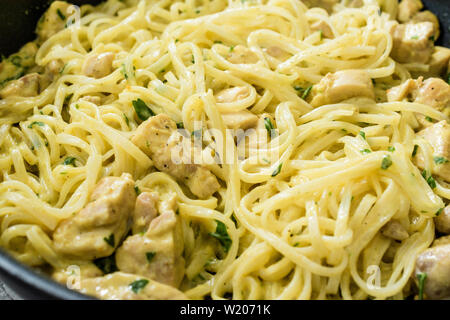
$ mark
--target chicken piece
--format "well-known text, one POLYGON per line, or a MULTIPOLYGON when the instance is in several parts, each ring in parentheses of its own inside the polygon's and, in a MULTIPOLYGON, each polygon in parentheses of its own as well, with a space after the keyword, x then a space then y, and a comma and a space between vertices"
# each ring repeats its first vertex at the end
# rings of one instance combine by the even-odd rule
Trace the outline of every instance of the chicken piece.
POLYGON ((288 59, 288 58, 292 56, 286 51, 277 46, 269 46, 268 48, 264 48, 264 51, 271 56, 278 59, 279 60, 284 61, 288 59))
POLYGON ((409 79, 402 84, 387 91, 387 97, 389 102, 406 100, 410 102, 414 102, 428 105, 442 112, 446 108, 450 107, 450 87, 444 80, 437 78, 430 78, 424 81, 422 77, 416 80, 409 79))
POLYGON ((340 1, 338 0, 304 0, 303 2, 306 6, 310 8, 314 8, 316 7, 324 9, 329 13, 331 13, 335 4, 336 4, 340 1))
POLYGON ((428 299, 446 299, 450 298, 450 243, 445 244, 436 245, 426 250, 417 257, 415 271, 416 279, 419 274, 426 274, 426 278, 423 287, 424 293, 428 299))
POLYGON ((403 63, 421 63, 425 64, 429 61, 434 50, 434 44, 433 39, 435 31, 433 23, 429 22, 416 23, 400 24, 393 27, 391 32, 393 37, 393 48, 391 54, 392 58, 398 62, 403 63))
POLYGON ((38 23, 37 27, 36 32, 38 36, 38 42, 42 43, 49 39, 49 38, 65 28, 67 21, 68 12, 67 10, 70 6, 70 4, 66 2, 62 1, 54 1, 49 8, 41 18, 38 23))
POLYGON ((445 207, 445 208, 438 216, 434 218, 436 229, 440 232, 446 234, 450 234, 450 205, 449 205, 445 207))
POLYGON ((433 38, 430 38, 430 40, 434 41, 438 39, 440 35, 440 24, 438 18, 430 11, 429 10, 425 10, 414 15, 411 21, 413 23, 427 22, 431 22, 433 25, 434 34, 433 38))
MULTIPOLYGON (((450 182, 450 162, 444 161, 450 158, 450 127, 445 120, 443 120, 417 133, 417 135, 423 138, 432 146, 433 150, 433 157, 441 157, 445 160, 440 164, 435 164, 433 167, 432 173, 441 177, 446 181, 450 182)), ((425 167, 425 163, 423 153, 419 150, 415 158, 416 164, 419 168, 424 169, 425 167)))
POLYGON ((322 20, 320 20, 313 23, 310 28, 313 32, 321 31, 322 37, 332 39, 334 39, 334 34, 329 24, 322 20))
POLYGON ((417 14, 423 7, 421 0, 402 0, 398 7, 398 13, 397 17, 398 21, 404 23, 408 22, 412 20, 413 16, 417 14))
POLYGON ((104 276, 90 279, 82 280, 80 292, 92 296, 102 299, 115 300, 187 300, 187 297, 180 291, 167 285, 162 284, 150 279, 146 279, 136 275, 120 272, 116 272, 104 276))
POLYGON ((409 235, 407 231, 399 221, 395 220, 391 220, 381 229, 381 233, 386 237, 399 241, 403 241, 409 237, 409 235))
POLYGON ((184 245, 181 225, 173 207, 165 211, 159 212, 162 214, 151 221, 148 231, 144 234, 138 234, 128 237, 117 251, 116 256, 116 262, 119 270, 126 272, 143 276, 174 287, 178 287, 184 276, 184 268, 185 262, 182 256, 184 245))
POLYGON ((54 232, 53 237, 55 249, 62 254, 87 260, 90 260, 111 255, 121 240, 129 230, 129 221, 135 204, 136 196, 134 188, 134 182, 130 174, 124 174, 120 177, 107 177, 102 179, 97 185, 91 195, 90 200, 86 207, 73 216, 62 221, 54 232))
POLYGON ((97 78, 102 78, 110 74, 113 70, 112 63, 115 57, 115 53, 107 52, 106 53, 96 54, 89 56, 85 61, 83 65, 83 72, 86 76, 91 77, 97 78))
POLYGON ((258 120, 258 117, 251 112, 247 110, 244 110, 236 112, 224 113, 222 114, 222 118, 226 127, 230 128, 231 129, 242 129, 244 130, 253 127, 257 124, 258 120))
POLYGON ((180 134, 177 131, 176 123, 165 114, 160 114, 150 118, 142 123, 137 129, 131 141, 149 156, 153 161, 156 168, 171 175, 179 181, 184 182, 189 188, 193 194, 200 198, 208 198, 219 189, 220 185, 215 176, 206 168, 200 165, 190 163, 189 160, 181 159, 180 163, 176 163, 172 157, 180 154, 176 150, 182 149, 180 134))
POLYGON ((103 275, 103 272, 96 266, 92 263, 87 263, 85 264, 77 265, 79 271, 78 275, 73 268, 68 267, 55 270, 51 275, 54 280, 63 285, 67 285, 67 282, 71 276, 79 276, 81 281, 83 279, 99 277, 103 275))
POLYGON ((37 96, 40 92, 40 88, 42 80, 43 82, 42 76, 36 73, 32 73, 24 76, 17 80, 9 82, 7 86, 3 88, 0 92, 0 98, 4 98, 12 96, 25 97, 30 97, 37 96))
POLYGON ((33 42, 29 42, 20 49, 19 52, 8 57, 8 59, 3 59, 0 64, 0 87, 9 82, 7 81, 15 80, 21 77, 26 71, 31 72, 30 69, 35 68, 35 56, 38 49, 37 45, 33 42))
POLYGON ((158 214, 157 209, 157 205, 159 198, 158 194, 154 192, 143 192, 137 197, 136 202, 135 209, 133 215, 133 219, 132 230, 133 234, 144 232, 147 230, 151 222, 158 214))
POLYGON ((432 247, 437 247, 437 246, 450 244, 450 235, 446 235, 448 236, 442 236, 434 240, 432 247))
POLYGON ((219 103, 230 103, 241 100, 249 96, 249 90, 247 87, 241 86, 238 86, 229 88, 220 91, 215 95, 216 101, 219 103))
POLYGON ((448 65, 450 61, 450 49, 444 47, 436 46, 435 49, 434 53, 432 54, 431 59, 429 63, 430 67, 429 71, 424 74, 425 77, 442 77, 446 75, 446 70, 448 65))
POLYGON ((228 61, 234 64, 252 64, 257 63, 258 59, 257 55, 243 45, 238 45, 234 47, 233 47, 230 54, 228 56, 228 61))
POLYGON ((441 79, 437 78, 429 78, 422 83, 419 87, 415 101, 415 102, 425 104, 430 106, 440 111, 442 111, 446 108, 450 107, 450 86, 446 82, 441 79))
POLYGON ((365 70, 345 70, 327 74, 319 83, 313 87, 312 95, 313 97, 311 104, 314 108, 323 105, 337 103, 355 97, 366 97, 371 99, 375 99, 375 96, 373 84, 369 75, 365 70))
POLYGON ((51 82, 52 81, 56 78, 56 76, 61 74, 64 69, 65 64, 64 63, 61 59, 55 59, 57 60, 53 60, 46 65, 45 70, 45 74, 51 82))

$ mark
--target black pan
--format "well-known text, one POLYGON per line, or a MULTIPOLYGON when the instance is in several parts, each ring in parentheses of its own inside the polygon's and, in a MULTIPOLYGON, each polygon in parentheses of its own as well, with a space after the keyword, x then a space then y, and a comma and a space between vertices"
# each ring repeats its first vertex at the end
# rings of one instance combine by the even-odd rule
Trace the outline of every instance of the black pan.
MULTIPOLYGON (((21 46, 35 38, 34 30, 38 20, 51 2, 51 0, 0 0, 0 54, 7 56, 12 53, 17 52, 21 46)), ((23 298, 28 299, 90 299, 89 297, 79 294, 64 287, 51 280, 47 277, 39 274, 33 270, 19 263, 0 250, 0 279, 23 298)), ((450 47, 450 0, 422 0, 428 9, 438 15, 441 23, 441 36, 437 43, 439 45, 450 47)), ((69 2, 79 5, 84 4, 96 4, 101 2, 101 0, 69 0, 69 2)))

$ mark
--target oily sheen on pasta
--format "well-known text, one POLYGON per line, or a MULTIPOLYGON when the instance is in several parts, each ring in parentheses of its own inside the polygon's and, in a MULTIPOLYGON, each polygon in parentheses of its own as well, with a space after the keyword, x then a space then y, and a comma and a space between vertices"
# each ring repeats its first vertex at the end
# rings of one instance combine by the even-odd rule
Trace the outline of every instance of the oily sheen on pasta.
MULTIPOLYGON (((418 76, 439 78, 430 59, 415 54, 404 58, 392 30, 409 24, 395 20, 400 9, 397 1, 202 0, 198 1, 146 0, 109 0, 95 7, 86 5, 79 8, 57 0, 37 25, 38 39, 2 62, 0 101, 0 245, 21 262, 42 270, 65 285, 75 269, 79 274, 77 290, 106 299, 166 298, 213 299, 402 299, 417 293, 416 258, 435 241, 435 217, 443 212, 450 195, 445 176, 438 170, 448 162, 443 151, 438 151, 420 130, 448 122, 448 104, 438 108, 418 98, 391 99, 392 89, 406 84, 426 86, 418 76), (222 160, 187 166, 162 163, 169 142, 148 139, 153 129, 158 137, 176 125, 192 141, 201 133, 200 153, 222 160), (266 141, 239 152, 239 142, 227 129, 260 128, 266 141), (147 195, 142 225, 137 224, 139 196, 147 195), (166 229, 144 220, 170 216, 172 223, 166 229), (111 202, 116 191, 109 181, 137 194, 121 194, 111 202), (174 173, 185 169, 201 171, 204 177, 174 173), (117 208, 119 217, 99 216, 117 208), (221 149, 218 141, 227 138, 233 142, 221 149), (157 264, 164 253, 164 268, 157 264), (160 118, 169 125, 158 128, 160 118), (351 70, 356 81, 346 78, 351 70), (150 291, 161 286, 158 294, 150 291), (390 236, 389 227, 397 227, 390 236), (170 272, 170 279, 160 275, 170 272)), ((412 52, 436 51, 432 38, 422 47, 411 47, 412 52)))

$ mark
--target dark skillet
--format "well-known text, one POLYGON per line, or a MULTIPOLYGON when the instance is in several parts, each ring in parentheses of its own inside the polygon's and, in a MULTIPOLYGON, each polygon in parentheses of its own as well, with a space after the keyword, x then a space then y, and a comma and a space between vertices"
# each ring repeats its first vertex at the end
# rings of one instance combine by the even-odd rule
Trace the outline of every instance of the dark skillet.
MULTIPOLYGON (((34 30, 38 20, 51 2, 51 0, 0 0, 0 54, 7 56, 12 53, 17 52, 21 46, 35 38, 34 30)), ((89 297, 79 294, 60 285, 46 277, 23 265, 17 262, 5 253, 0 250, 0 276, 1 280, 23 298, 28 299, 89 299, 89 297)), ((442 34, 437 44, 443 46, 450 47, 450 0, 422 0, 428 9, 437 14, 441 23, 441 28, 442 34)), ((68 0, 69 2, 80 5, 89 3, 94 5, 102 1, 100 0, 68 0)))

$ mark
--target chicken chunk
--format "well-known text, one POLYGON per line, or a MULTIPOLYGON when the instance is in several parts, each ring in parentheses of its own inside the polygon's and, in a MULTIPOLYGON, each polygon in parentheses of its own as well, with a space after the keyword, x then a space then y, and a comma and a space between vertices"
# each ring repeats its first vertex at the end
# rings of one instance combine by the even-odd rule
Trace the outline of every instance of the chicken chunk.
POLYGON ((41 43, 45 42, 48 39, 55 34, 64 29, 67 22, 67 18, 68 14, 67 10, 70 6, 70 4, 66 2, 62 1, 54 1, 49 8, 39 21, 37 27, 36 32, 38 36, 38 42, 41 43))
MULTIPOLYGON (((431 146, 433 150, 433 157, 441 157, 445 160, 442 163, 434 164, 432 173, 441 177, 446 181, 450 182, 450 162, 446 161, 448 159, 450 159, 450 127, 444 119, 443 121, 436 123, 429 127, 417 133, 419 137, 420 136, 426 140, 431 146)), ((420 150, 415 157, 416 164, 419 168, 424 169, 425 165, 424 156, 420 150)))
POLYGON ((410 21, 423 7, 421 0, 402 0, 398 7, 398 13, 397 18, 400 22, 405 23, 410 21))
POLYGON ((9 82, 7 81, 15 80, 21 77, 26 71, 31 72, 35 67, 35 56, 38 49, 37 45, 33 42, 29 42, 20 49, 18 53, 13 54, 6 59, 2 59, 0 66, 0 87, 9 82))
POLYGON ((89 279, 81 280, 81 292, 88 295, 97 297, 101 299, 116 300, 187 300, 187 297, 183 293, 176 289, 167 285, 162 284, 150 279, 143 278, 139 276, 120 272, 116 272, 105 276, 89 279))
POLYGON ((434 50, 434 44, 433 39, 435 32, 435 28, 432 22, 421 22, 419 23, 415 23, 401 24, 394 26, 392 30, 393 42, 393 48, 391 54, 393 59, 401 63, 421 63, 425 64, 429 61, 434 50))
POLYGON ((445 207, 445 209, 434 219, 435 221, 435 225, 437 230, 442 233, 446 234, 450 234, 450 205, 449 205, 445 207))
POLYGON ((430 78, 424 81, 420 78, 416 80, 409 79, 399 86, 394 87, 387 91, 387 97, 389 102, 406 100, 410 102, 415 102, 428 105, 442 112, 446 108, 450 107, 450 87, 444 80, 437 78, 430 78))
POLYGON ((57 60, 53 60, 48 63, 45 68, 45 75, 50 79, 48 80, 53 81, 56 77, 57 75, 61 74, 64 69, 65 64, 64 63, 61 59, 55 59, 57 60))
POLYGON ((151 222, 158 214, 157 209, 157 204, 159 197, 157 193, 153 192, 143 192, 137 197, 136 202, 135 209, 133 215, 133 221, 132 230, 133 234, 144 232, 147 230, 151 222))
POLYGON ((32 73, 24 76, 17 80, 12 81, 5 87, 0 91, 0 98, 4 98, 12 96, 26 97, 30 97, 37 96, 40 92, 40 88, 42 80, 43 82, 42 76, 36 73, 32 73))
POLYGON ((399 241, 403 241, 409 237, 409 235, 407 231, 399 221, 395 220, 391 220, 381 229, 381 233, 385 236, 392 239, 399 241))
POLYGON ((235 64, 253 64, 257 62, 258 58, 256 54, 254 53, 249 49, 244 46, 240 45, 238 45, 233 48, 231 52, 228 56, 228 61, 235 64))
POLYGON ((189 188, 193 194, 200 198, 208 198, 219 189, 220 185, 215 176, 211 171, 201 165, 189 163, 181 159, 180 163, 173 162, 172 153, 179 154, 179 152, 174 152, 180 145, 180 135, 177 131, 176 123, 165 114, 160 114, 150 118, 141 124, 137 129, 131 141, 149 156, 154 162, 155 167, 160 171, 168 173, 178 180, 184 182, 189 188))
POLYGON ((96 54, 89 56, 85 61, 83 65, 83 72, 86 76, 91 77, 98 78, 102 78, 110 74, 113 70, 112 63, 115 57, 115 53, 107 52, 106 53, 96 54))
POLYGON ((450 61, 450 49, 444 47, 436 46, 429 63, 430 67, 429 71, 424 74, 425 77, 441 77, 445 76, 447 67, 450 61))
POLYGON ((417 257, 415 271, 416 279, 419 274, 426 274, 425 282, 423 287, 424 293, 428 299, 446 299, 450 298, 450 243, 434 246, 426 250, 417 257))
POLYGON ((434 34, 433 38, 430 38, 430 40, 434 41, 438 39, 440 35, 440 24, 438 18, 431 11, 427 10, 420 12, 413 16, 412 20, 410 21, 413 23, 427 22, 431 22, 433 25, 434 34))
POLYGON ((313 97, 311 104, 314 108, 322 105, 336 103, 355 97, 365 97, 375 99, 374 89, 373 84, 369 75, 365 70, 345 70, 327 74, 319 83, 313 87, 312 95, 313 97))
POLYGON ((220 103, 229 103, 241 100, 249 96, 249 90, 247 87, 241 86, 238 86, 229 88, 220 91, 215 95, 216 101, 220 103))
POLYGON ((311 25, 311 31, 315 32, 320 31, 322 35, 322 37, 332 39, 334 38, 334 34, 329 24, 322 20, 319 20, 311 25))
POLYGON ((116 256, 116 262, 119 270, 126 272, 140 275, 174 287, 178 287, 184 275, 184 267, 185 263, 182 254, 184 246, 182 231, 179 219, 174 211, 174 207, 165 211, 159 212, 162 214, 151 221, 148 231, 144 234, 138 234, 128 237, 117 251, 116 256))
POLYGON ((243 110, 241 111, 229 113, 223 113, 222 116, 224 123, 228 128, 235 129, 242 129, 244 130, 253 127, 257 124, 258 120, 258 117, 251 112, 247 110, 243 110))
POLYGON ((282 49, 278 46, 270 46, 268 47, 263 49, 267 54, 279 60, 284 61, 288 59, 288 58, 292 56, 286 51, 282 49))
POLYGON ((120 241, 129 230, 129 221, 135 204, 136 196, 134 188, 134 182, 129 174, 124 174, 120 177, 107 177, 102 179, 97 185, 91 195, 90 200, 86 207, 73 216, 61 222, 53 234, 54 245, 56 250, 60 253, 66 255, 90 260, 111 255, 114 251, 120 241))
POLYGON ((303 2, 310 8, 316 7, 325 9, 327 12, 331 13, 335 4, 336 4, 340 1, 338 0, 304 0, 303 2))

